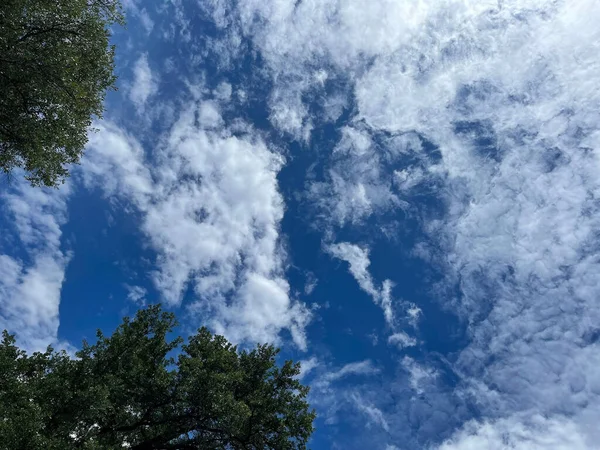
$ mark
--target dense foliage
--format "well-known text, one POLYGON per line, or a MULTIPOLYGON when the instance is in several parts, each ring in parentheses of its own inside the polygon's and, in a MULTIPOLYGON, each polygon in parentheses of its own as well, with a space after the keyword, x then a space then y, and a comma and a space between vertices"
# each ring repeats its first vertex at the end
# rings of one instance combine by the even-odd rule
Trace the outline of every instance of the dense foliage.
POLYGON ((313 429, 314 413, 305 401, 309 390, 298 381, 300 366, 289 361, 280 366, 276 364, 277 349, 269 345, 260 345, 250 351, 239 351, 222 336, 214 336, 203 327, 184 344, 182 338, 168 339, 176 323, 173 314, 162 312, 158 305, 137 312, 135 319, 126 318, 109 338, 98 332, 98 341, 92 345, 84 343, 76 358, 52 349, 29 356, 15 345, 14 337, 5 332, 0 347, 0 449, 24 449, 136 449, 304 449, 313 429))
POLYGON ((110 25, 123 22, 119 0, 2 0, 0 7, 0 169, 9 175, 15 167, 23 167, 28 173, 27 177, 33 185, 57 186, 68 174, 68 164, 77 163, 87 142, 87 135, 94 116, 102 117, 105 92, 115 86, 114 65, 114 47, 109 45, 110 25))

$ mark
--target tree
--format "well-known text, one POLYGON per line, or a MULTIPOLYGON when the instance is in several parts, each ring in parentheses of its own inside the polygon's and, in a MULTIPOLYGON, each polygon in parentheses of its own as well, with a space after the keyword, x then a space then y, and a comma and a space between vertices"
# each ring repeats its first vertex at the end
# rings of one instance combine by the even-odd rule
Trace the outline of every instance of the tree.
POLYGON ((27 179, 34 185, 58 186, 68 175, 68 165, 78 162, 86 145, 88 129, 94 117, 102 117, 104 97, 107 90, 115 88, 114 63, 114 46, 109 45, 110 25, 124 21, 119 0, 2 0, 0 8, 0 169, 9 175, 15 167, 22 167, 28 172, 27 179))
POLYGON ((48 449, 52 450, 75 449, 98 450, 127 448, 136 450, 231 449, 304 449, 313 429, 314 411, 310 410, 306 398, 309 389, 297 380, 300 364, 287 361, 280 366, 276 364, 277 349, 270 345, 259 345, 250 351, 239 351, 222 336, 215 336, 203 327, 184 344, 182 338, 168 339, 176 325, 174 315, 161 311, 160 305, 138 311, 134 319, 126 318, 109 338, 99 331, 94 346, 85 342, 75 358, 52 349, 29 356, 16 346, 14 337, 5 332, 0 347, 0 448, 14 450, 48 449))

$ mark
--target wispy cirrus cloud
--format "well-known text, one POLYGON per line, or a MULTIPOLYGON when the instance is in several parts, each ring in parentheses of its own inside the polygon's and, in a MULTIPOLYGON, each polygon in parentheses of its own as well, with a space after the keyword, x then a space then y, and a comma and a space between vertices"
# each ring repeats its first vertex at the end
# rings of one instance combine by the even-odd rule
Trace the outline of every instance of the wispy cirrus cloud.
POLYGON ((364 414, 368 420, 368 424, 377 426, 381 427, 384 431, 388 432, 390 426, 385 417, 384 413, 379 409, 375 406, 366 401, 359 394, 353 393, 351 396, 352 401, 357 410, 364 414))
POLYGON ((139 113, 143 113, 149 98, 156 94, 158 90, 158 81, 156 72, 153 72, 150 67, 147 54, 142 54, 137 60, 133 68, 133 78, 129 91, 129 98, 135 105, 139 113))
POLYGON ((380 369, 375 366, 371 360, 364 360, 362 361, 349 363, 336 370, 325 373, 319 380, 320 385, 327 386, 331 383, 352 375, 370 375, 379 373, 380 369))
POLYGON ((394 316, 392 306, 391 290, 394 284, 389 280, 385 280, 382 284, 381 288, 376 287, 375 283, 372 278, 368 270, 370 263, 368 250, 357 245, 344 242, 340 243, 332 244, 325 248, 331 255, 348 263, 350 272, 359 284, 360 288, 370 296, 376 304, 382 308, 387 323, 392 327, 394 320, 394 316))

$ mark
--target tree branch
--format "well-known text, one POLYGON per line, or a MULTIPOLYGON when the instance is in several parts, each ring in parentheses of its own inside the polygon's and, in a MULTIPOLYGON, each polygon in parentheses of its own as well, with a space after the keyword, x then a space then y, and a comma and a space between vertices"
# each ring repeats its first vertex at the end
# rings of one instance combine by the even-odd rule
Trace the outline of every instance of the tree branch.
POLYGON ((17 40, 18 43, 22 42, 31 37, 38 36, 43 34, 50 33, 56 31, 81 37, 81 34, 77 31, 66 29, 61 28, 57 26, 53 26, 49 28, 31 27, 31 31, 28 32, 17 40))

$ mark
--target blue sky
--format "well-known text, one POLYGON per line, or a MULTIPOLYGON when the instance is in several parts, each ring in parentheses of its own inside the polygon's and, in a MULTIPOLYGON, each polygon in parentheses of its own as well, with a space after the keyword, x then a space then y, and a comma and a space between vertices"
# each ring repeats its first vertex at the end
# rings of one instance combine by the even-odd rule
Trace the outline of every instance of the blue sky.
POLYGON ((108 332, 140 306, 160 301, 179 316, 183 335, 204 324, 242 346, 271 341, 282 347, 284 356, 304 361, 303 381, 312 386, 311 401, 318 413, 312 449, 594 449, 600 440, 597 424, 600 417, 600 267, 598 238, 600 231, 600 5, 592 0, 420 0, 180 0, 158 1, 126 0, 127 29, 116 29, 118 91, 107 95, 105 119, 96 123, 83 161, 59 190, 31 189, 17 176, 1 187, 0 284, 0 327, 15 331, 22 346, 33 351, 49 344, 73 350, 99 327, 108 332))

